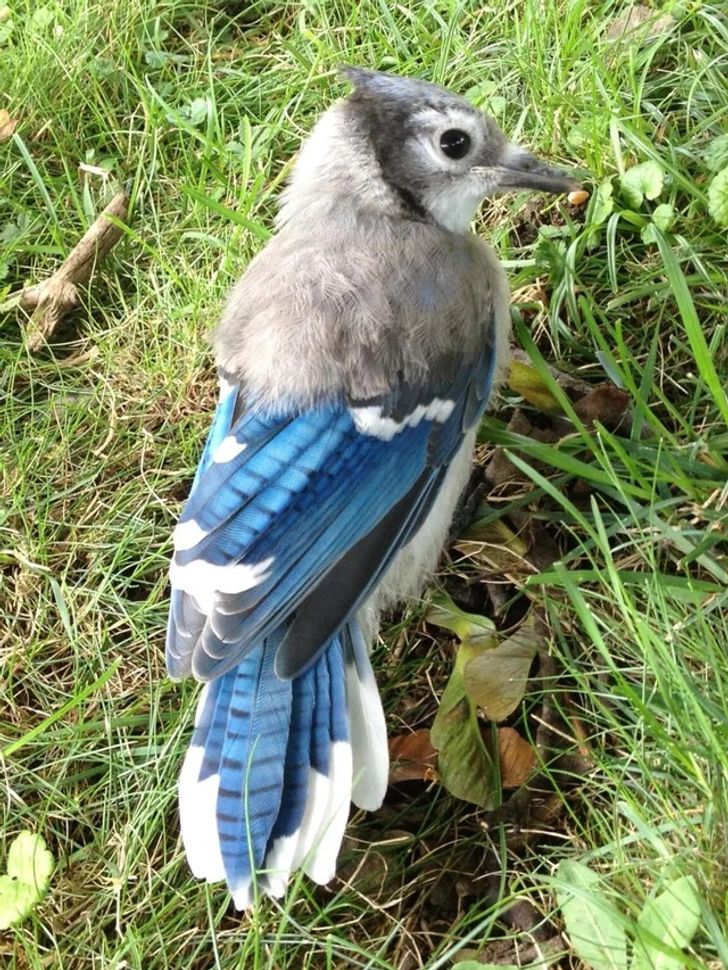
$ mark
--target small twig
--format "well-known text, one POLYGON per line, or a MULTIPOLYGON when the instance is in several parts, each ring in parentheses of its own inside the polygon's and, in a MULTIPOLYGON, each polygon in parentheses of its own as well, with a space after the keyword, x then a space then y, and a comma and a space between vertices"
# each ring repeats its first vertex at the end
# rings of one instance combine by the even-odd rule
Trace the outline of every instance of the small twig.
POLYGON ((118 192, 76 245, 58 270, 46 281, 26 288, 19 294, 18 303, 21 309, 31 314, 28 324, 26 341, 28 349, 33 352, 41 348, 57 329, 64 316, 76 308, 80 301, 78 287, 88 283, 97 264, 101 262, 121 237, 123 230, 110 219, 125 222, 127 218, 129 198, 124 190, 118 192))

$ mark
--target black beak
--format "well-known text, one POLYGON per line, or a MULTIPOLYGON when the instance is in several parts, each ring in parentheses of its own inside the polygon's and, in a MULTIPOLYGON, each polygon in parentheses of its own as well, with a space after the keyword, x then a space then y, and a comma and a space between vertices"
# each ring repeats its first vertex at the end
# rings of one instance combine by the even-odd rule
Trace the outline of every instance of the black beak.
POLYGON ((543 162, 524 150, 520 149, 511 149, 502 163, 496 169, 499 188, 504 190, 517 189, 529 189, 557 194, 569 192, 581 188, 581 183, 577 179, 555 167, 543 162))

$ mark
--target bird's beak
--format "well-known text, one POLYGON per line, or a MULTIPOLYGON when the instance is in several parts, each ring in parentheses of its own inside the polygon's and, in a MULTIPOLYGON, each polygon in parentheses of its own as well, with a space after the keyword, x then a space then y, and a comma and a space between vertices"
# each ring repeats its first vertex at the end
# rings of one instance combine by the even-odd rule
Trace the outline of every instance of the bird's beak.
POLYGON ((557 194, 569 192, 581 188, 581 183, 577 179, 565 172, 538 159, 525 150, 513 145, 509 145, 501 158, 500 164, 494 168, 499 189, 506 190, 529 189, 557 194))

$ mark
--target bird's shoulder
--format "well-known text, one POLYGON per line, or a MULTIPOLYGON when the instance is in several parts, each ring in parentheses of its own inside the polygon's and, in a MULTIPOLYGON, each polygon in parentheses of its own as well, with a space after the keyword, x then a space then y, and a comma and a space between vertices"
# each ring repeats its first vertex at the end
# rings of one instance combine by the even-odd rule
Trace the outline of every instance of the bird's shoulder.
POLYGON ((353 212, 344 208, 337 218, 330 216, 303 227, 294 220, 286 224, 249 266, 229 296, 215 339, 219 366, 250 387, 263 401, 296 395, 304 406, 329 398, 353 396, 359 398, 383 393, 403 377, 415 383, 447 355, 476 356, 508 302, 508 290, 503 271, 491 250, 474 235, 452 233, 424 220, 386 218, 380 213, 353 212))

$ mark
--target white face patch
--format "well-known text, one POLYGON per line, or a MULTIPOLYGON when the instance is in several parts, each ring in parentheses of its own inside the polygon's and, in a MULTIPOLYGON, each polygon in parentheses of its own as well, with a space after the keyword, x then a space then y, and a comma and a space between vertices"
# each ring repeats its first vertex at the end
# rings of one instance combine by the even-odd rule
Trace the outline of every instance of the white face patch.
POLYGON ((427 405, 419 405, 409 414, 400 421, 382 415, 382 407, 378 405, 349 409, 356 428, 360 433, 376 437, 385 441, 389 441, 406 427, 417 427, 423 419, 444 423, 449 417, 454 407, 454 401, 446 399, 435 398, 427 405))
POLYGON ((456 233, 468 232, 471 223, 480 204, 489 193, 489 187, 485 180, 476 182, 464 179, 460 181, 454 181, 447 186, 429 190, 423 197, 423 206, 443 228, 456 233))

